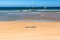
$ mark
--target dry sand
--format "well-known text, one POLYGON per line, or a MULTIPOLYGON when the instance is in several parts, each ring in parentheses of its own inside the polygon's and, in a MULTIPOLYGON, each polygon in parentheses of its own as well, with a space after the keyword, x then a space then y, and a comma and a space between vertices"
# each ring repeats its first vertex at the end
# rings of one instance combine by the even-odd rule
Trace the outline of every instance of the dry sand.
POLYGON ((20 21, 11 21, 9 22, 0 22, 0 40, 60 40, 60 22, 26 22, 22 21, 24 22, 20 21), (34 27, 33 28, 33 26, 34 26, 34 27))

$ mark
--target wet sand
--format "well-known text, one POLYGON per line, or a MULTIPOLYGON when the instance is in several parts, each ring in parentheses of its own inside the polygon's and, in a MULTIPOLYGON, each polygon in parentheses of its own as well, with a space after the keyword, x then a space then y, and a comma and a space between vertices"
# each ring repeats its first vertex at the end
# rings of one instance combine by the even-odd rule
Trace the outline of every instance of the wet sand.
POLYGON ((60 40, 60 22, 32 22, 18 21, 8 21, 6 22, 0 22, 0 40, 60 40))
POLYGON ((41 19, 43 21, 55 21, 60 22, 60 12, 0 12, 0 21, 9 21, 22 20, 40 20, 41 23, 41 19))

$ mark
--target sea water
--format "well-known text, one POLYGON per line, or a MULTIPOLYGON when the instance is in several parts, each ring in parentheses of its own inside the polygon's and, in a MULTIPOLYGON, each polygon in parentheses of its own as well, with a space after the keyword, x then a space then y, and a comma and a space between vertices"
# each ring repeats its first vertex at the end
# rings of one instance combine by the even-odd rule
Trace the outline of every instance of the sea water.
MULTIPOLYGON (((20 20, 20 21, 38 21, 39 22, 40 21, 40 22, 44 22, 44 21, 60 21, 60 20, 55 20, 59 18, 60 19, 60 14, 57 13, 57 12, 36 12, 37 9, 34 10, 34 9, 31 10, 31 9, 24 9, 24 10, 23 9, 19 9, 19 10, 0 10, 0 21, 17 21, 20 20), (49 17, 49 18, 48 18, 49 17), (51 18, 50 17, 51 17, 51 18), (50 18, 50 19, 49 19, 50 18), (54 19, 53 19, 54 18, 54 19)), ((39 9, 40 10, 40 9, 39 9)))

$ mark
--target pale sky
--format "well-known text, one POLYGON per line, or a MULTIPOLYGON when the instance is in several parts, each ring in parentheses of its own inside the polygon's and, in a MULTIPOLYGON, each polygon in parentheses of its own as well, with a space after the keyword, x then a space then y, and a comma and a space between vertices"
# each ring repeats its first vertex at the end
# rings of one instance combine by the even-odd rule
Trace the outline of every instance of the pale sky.
POLYGON ((34 7, 47 6, 60 6, 60 0, 0 0, 0 7, 34 7))

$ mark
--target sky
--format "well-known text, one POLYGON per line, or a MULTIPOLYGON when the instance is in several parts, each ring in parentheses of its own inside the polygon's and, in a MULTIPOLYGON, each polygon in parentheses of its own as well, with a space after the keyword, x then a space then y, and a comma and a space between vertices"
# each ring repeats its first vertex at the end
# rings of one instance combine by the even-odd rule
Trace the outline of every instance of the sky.
POLYGON ((0 7, 35 7, 48 6, 52 6, 50 7, 55 6, 60 6, 60 0, 0 0, 0 7))

